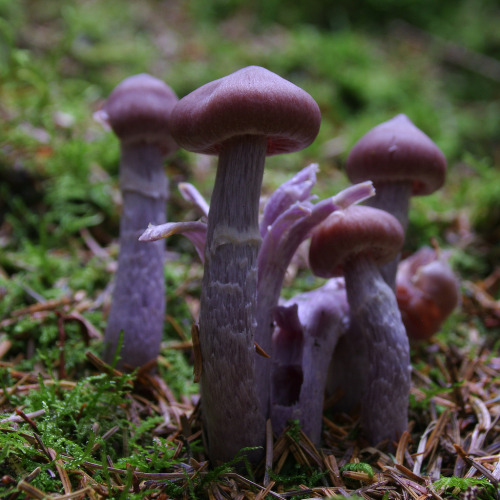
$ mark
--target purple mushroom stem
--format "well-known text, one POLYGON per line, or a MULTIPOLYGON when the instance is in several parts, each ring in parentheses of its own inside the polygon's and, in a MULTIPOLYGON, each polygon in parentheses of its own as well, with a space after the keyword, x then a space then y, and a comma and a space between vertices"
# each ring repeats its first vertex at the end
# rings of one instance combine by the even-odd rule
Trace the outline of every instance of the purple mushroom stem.
POLYGON ((357 259, 351 261, 346 267, 346 288, 351 308, 351 320, 355 329, 363 333, 364 342, 369 335, 369 345, 365 345, 369 360, 367 378, 373 387, 365 391, 361 413, 361 425, 369 440, 374 444, 384 440, 397 441, 408 426, 408 409, 410 385, 410 369, 408 340, 394 294, 382 278, 376 264, 367 259, 358 261, 357 259))
MULTIPOLYGON (((200 381, 203 419, 209 457, 214 464, 230 460, 243 448, 264 446, 265 440, 265 424, 268 408, 261 405, 255 382, 255 352, 254 343, 257 303, 257 260, 261 239, 258 222, 259 200, 266 155, 297 151, 309 145, 318 134, 321 116, 318 106, 308 93, 262 67, 248 67, 201 87, 179 101, 172 114, 172 132, 179 145, 193 152, 218 155, 219 159, 208 219, 199 321, 202 368, 200 381)), ((263 448, 245 452, 249 461, 256 462, 263 456, 263 448)))
MULTIPOLYGON (((414 125, 406 115, 401 114, 373 128, 355 144, 346 161, 346 172, 351 182, 358 182, 369 179, 373 181, 378 194, 368 202, 369 206, 385 210, 397 218, 405 231, 408 225, 408 210, 411 196, 431 194, 443 185, 446 172, 446 160, 442 152, 432 140, 414 125)), ((382 267, 381 271, 387 283, 394 289, 396 273, 400 255, 382 267)))
MULTIPOLYGON (((310 235, 314 228, 327 218, 333 212, 363 201, 373 195, 374 191, 370 182, 365 182, 354 186, 350 186, 333 197, 319 202, 314 205, 310 203, 296 203, 279 216, 269 228, 261 247, 258 259, 258 282, 257 301, 259 306, 257 312, 257 327, 255 340, 268 354, 272 355, 272 335, 274 327, 273 316, 274 310, 278 303, 285 274, 293 256, 302 242, 310 235)), ((269 359, 261 357, 256 361, 257 382, 258 392, 264 405, 265 401, 269 401, 269 381, 271 367, 271 363, 269 359)))
MULTIPOLYGON (((443 322, 457 305, 459 298, 459 283, 447 261, 449 254, 445 251, 437 251, 428 247, 423 247, 414 254, 399 263, 396 279, 396 296, 403 323, 410 341, 421 341, 427 339, 438 331, 443 322)), ((334 406, 335 411, 349 412, 361 404, 363 394, 361 388, 366 385, 365 372, 356 367, 367 365, 368 353, 363 348, 362 333, 352 325, 347 334, 340 339, 336 347, 328 373, 327 394, 331 396, 335 395, 338 399, 334 406), (359 390, 352 390, 353 386, 359 390)))
POLYGON ((155 360, 159 352, 163 328, 165 308, 164 263, 164 241, 146 245, 137 240, 143 229, 150 223, 161 224, 166 220, 166 202, 168 195, 168 184, 163 166, 165 157, 177 149, 168 129, 170 112, 177 100, 176 95, 165 83, 147 74, 140 74, 125 79, 111 93, 102 110, 97 113, 100 120, 110 126, 121 142, 120 185, 123 201, 119 241, 120 247, 112 301, 105 333, 105 346, 104 359, 110 363, 119 353, 119 367, 136 367, 151 363, 155 360), (121 352, 116 354, 121 331, 124 335, 121 352))
POLYGON ((329 363, 338 341, 346 332, 349 321, 349 311, 343 278, 331 279, 320 288, 298 295, 277 308, 275 316, 277 326, 273 336, 273 371, 272 375, 271 416, 273 428, 276 432, 281 433, 290 419, 298 419, 304 431, 317 446, 320 442, 325 388, 329 363))
POLYGON ((207 202, 201 194, 196 188, 196 187, 189 183, 183 182, 184 183, 179 183, 178 188, 181 194, 185 200, 191 203, 198 209, 202 216, 208 217, 209 210, 209 206, 207 202))
POLYGON ((339 340, 334 351, 327 371, 326 392, 326 397, 333 397, 334 402, 331 406, 332 411, 349 413, 355 409, 361 407, 365 394, 365 387, 367 387, 367 371, 364 367, 368 366, 369 357, 365 344, 363 333, 355 323, 349 321, 349 326, 345 334, 339 340))
POLYGON ((344 273, 352 331, 359 333, 366 355, 367 363, 356 368, 365 372, 366 383, 362 390, 361 425, 366 436, 373 445, 388 439, 390 446, 407 429, 410 379, 409 343, 394 293, 382 277, 378 266, 393 259, 402 246, 404 239, 404 230, 396 219, 385 211, 363 206, 353 206, 340 213, 331 215, 312 235, 310 250, 310 264, 314 273, 323 277, 332 277, 344 273))
POLYGON ((166 219, 167 180, 163 168, 163 158, 158 147, 145 145, 141 147, 133 146, 123 147, 120 169, 120 188, 122 193, 123 203, 120 225, 118 268, 116 275, 111 307, 105 334, 106 349, 104 357, 107 361, 111 361, 115 353, 120 332, 124 331, 124 339, 118 366, 141 366, 155 359, 159 352, 163 328, 165 309, 165 289, 163 273, 165 244, 161 241, 146 245, 137 241, 141 231, 151 220, 159 224, 166 219), (141 169, 141 176, 135 173, 138 165, 141 169))

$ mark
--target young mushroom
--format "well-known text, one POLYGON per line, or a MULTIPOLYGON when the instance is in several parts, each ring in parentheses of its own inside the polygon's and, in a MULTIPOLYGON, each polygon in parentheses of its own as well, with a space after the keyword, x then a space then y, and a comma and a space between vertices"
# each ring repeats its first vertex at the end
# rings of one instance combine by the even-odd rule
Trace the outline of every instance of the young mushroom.
MULTIPOLYGON (((370 206, 384 210, 395 216, 406 231, 408 220, 409 201, 410 196, 429 195, 441 187, 444 183, 446 171, 446 159, 436 144, 424 133, 414 125, 406 115, 401 114, 373 128, 356 143, 349 154, 346 163, 346 172, 352 183, 372 180, 377 194, 366 203, 370 206)), ((393 287, 399 260, 399 256, 382 268, 382 272, 387 282, 393 287)))
POLYGON ((396 278, 396 286, 397 298, 403 321, 409 338, 415 340, 426 340, 439 331, 443 323, 459 303, 460 294, 458 281, 448 262, 446 253, 429 247, 424 247, 414 254, 402 261, 399 266, 396 278))
MULTIPOLYGON (((202 362, 201 391, 204 422, 210 458, 215 463, 232 459, 242 448, 264 445, 265 423, 269 409, 260 403, 255 384, 255 366, 254 335, 256 325, 257 257, 261 239, 258 223, 259 198, 266 156, 297 151, 309 145, 318 134, 321 118, 319 108, 311 96, 301 89, 264 68, 252 66, 241 69, 226 77, 204 85, 179 101, 172 114, 171 131, 180 146, 193 152, 219 155, 217 171, 208 220, 199 325, 202 362)), ((261 449, 246 453, 249 459, 255 462, 263 455, 261 449)))
POLYGON ((271 419, 274 432, 281 434, 290 419, 298 419, 302 428, 314 444, 320 445, 325 388, 329 364, 338 341, 346 332, 349 324, 349 307, 346 298, 344 280, 339 278, 329 280, 321 287, 298 295, 277 307, 275 315, 277 326, 273 335, 273 371, 271 383, 272 390, 271 405, 271 419))
POLYGON ((96 118, 110 127, 120 140, 121 154, 119 181, 123 199, 123 205, 120 226, 118 268, 104 340, 106 344, 104 358, 109 362, 113 360, 119 343, 120 333, 124 334, 119 366, 137 367, 154 361, 159 352, 163 328, 165 308, 164 266, 164 251, 165 245, 163 241, 147 244, 137 241, 143 229, 150 223, 161 224, 166 220, 166 202, 168 195, 168 184, 163 165, 164 158, 176 150, 177 146, 170 135, 169 124, 170 113, 178 99, 170 87, 163 82, 147 74, 140 74, 125 79, 113 90, 96 118))
POLYGON ((393 291, 382 278, 378 266, 391 260, 401 249, 404 238, 403 228, 395 218, 384 211, 369 207, 351 206, 342 212, 334 213, 315 230, 312 237, 309 256, 311 269, 316 275, 328 278, 344 274, 348 301, 350 309, 351 329, 361 334, 352 342, 359 342, 357 349, 365 351, 366 363, 352 368, 364 372, 367 383, 362 389, 361 425, 366 436, 373 445, 383 440, 396 441, 407 428, 410 378, 409 344, 393 291))

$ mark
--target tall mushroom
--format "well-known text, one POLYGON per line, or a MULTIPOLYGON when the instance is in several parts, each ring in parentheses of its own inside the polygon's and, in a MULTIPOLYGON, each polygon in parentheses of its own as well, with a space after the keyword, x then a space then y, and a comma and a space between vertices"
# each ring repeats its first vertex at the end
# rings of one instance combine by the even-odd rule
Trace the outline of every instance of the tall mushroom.
POLYGON ((370 442, 374 444, 386 439, 395 440, 408 428, 408 405, 410 386, 410 365, 408 341, 394 293, 381 276, 378 266, 393 259, 402 246, 404 238, 404 231, 396 219, 385 211, 365 206, 352 206, 342 211, 330 215, 313 233, 309 255, 311 268, 316 275, 328 278, 344 274, 352 328, 360 332, 358 339, 363 343, 356 348, 365 351, 367 363, 352 368, 365 373, 366 384, 362 389, 361 425, 370 442))
POLYGON ((168 183, 163 166, 164 157, 178 149, 170 134, 169 125, 170 113, 178 99, 170 87, 160 80, 146 74, 138 74, 122 81, 113 91, 97 115, 97 119, 109 125, 120 140, 121 148, 120 174, 120 187, 123 198, 123 205, 120 226, 118 267, 105 336, 105 360, 111 361, 115 355, 122 330, 124 334, 119 366, 137 367, 155 360, 159 352, 162 334, 165 309, 164 264, 164 241, 147 244, 137 241, 143 229, 150 223, 159 224, 166 221, 166 202, 168 195, 168 183))
MULTIPOLYGON (((414 125, 406 115, 401 114, 375 127, 366 134, 354 145, 346 161, 346 172, 350 180, 354 183, 372 179, 377 194, 366 203, 370 206, 385 210, 395 216, 406 231, 408 223, 408 210, 410 196, 431 194, 443 185, 446 172, 446 159, 436 144, 423 132, 414 125)), ((385 279, 394 289, 394 282, 399 260, 399 256, 381 270, 385 279)))
MULTIPOLYGON (((208 220, 200 316, 200 343, 202 359, 201 391, 204 420, 210 457, 215 462, 230 460, 242 447, 263 446, 265 422, 269 409, 260 403, 255 386, 255 368, 254 333, 256 325, 257 257, 261 239, 258 224, 259 199, 264 168, 265 156, 296 151, 308 146, 318 134, 321 119, 319 108, 311 96, 296 86, 264 68, 251 66, 200 87, 179 101, 172 114, 171 131, 180 146, 193 152, 220 155, 208 220)), ((262 456, 262 449, 247 454, 252 461, 262 456)))

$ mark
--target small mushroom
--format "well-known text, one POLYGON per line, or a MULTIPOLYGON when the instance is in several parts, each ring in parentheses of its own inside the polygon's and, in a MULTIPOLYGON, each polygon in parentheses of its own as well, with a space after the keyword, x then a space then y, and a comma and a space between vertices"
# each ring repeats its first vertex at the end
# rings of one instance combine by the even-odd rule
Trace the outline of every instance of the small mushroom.
POLYGON ((140 74, 124 79, 113 91, 97 115, 97 119, 109 125, 120 140, 121 148, 120 174, 120 187, 123 199, 123 204, 120 227, 118 267, 105 336, 105 361, 113 361, 119 341, 120 331, 124 332, 123 345, 120 354, 119 366, 137 367, 154 361, 158 355, 162 336, 165 310, 164 263, 164 241, 147 244, 138 241, 138 237, 149 223, 160 224, 166 220, 166 202, 168 195, 168 183, 163 167, 164 157, 175 151, 177 147, 170 134, 169 125, 170 112, 178 99, 170 87, 163 82, 147 74, 140 74))
MULTIPOLYGON (((256 326, 257 256, 261 241, 258 223, 259 198, 266 156, 297 151, 306 147, 314 140, 319 130, 321 116, 318 106, 311 96, 296 86, 264 68, 252 66, 241 69, 226 77, 204 85, 179 101, 172 114, 171 131, 179 145, 192 152, 219 155, 217 171, 208 220, 200 315, 200 342, 203 367, 201 379, 202 405, 210 459, 215 462, 231 460, 243 447, 263 446, 265 422, 270 408, 260 402, 255 385, 255 365, 254 334, 256 326)), ((248 458, 254 462, 262 456, 262 450, 248 452, 248 458)))
MULTIPOLYGON (((366 203, 373 207, 385 210, 395 216, 406 231, 408 223, 409 196, 430 195, 444 184, 446 172, 446 159, 436 144, 423 132, 414 125, 406 115, 401 114, 373 128, 356 143, 349 154, 346 163, 346 172, 352 183, 372 180, 377 194, 366 203)), ((382 269, 383 276, 393 289, 399 256, 382 269)))
POLYGON ((366 363, 352 368, 364 373, 367 382, 362 389, 361 425, 369 441, 374 444, 387 439, 396 440, 408 427, 408 405, 410 386, 410 365, 408 340, 393 291, 382 278, 378 266, 393 259, 402 246, 404 238, 403 228, 395 218, 384 211, 369 207, 351 206, 343 211, 332 214, 314 231, 311 241, 309 258, 312 271, 319 276, 329 278, 344 274, 348 301, 350 310, 351 328, 360 334, 351 342, 359 342, 358 348, 366 352, 366 363))
POLYGON ((402 261, 399 266, 396 278, 396 289, 398 303, 408 336, 414 340, 426 340, 439 331, 443 323, 457 306, 459 302, 459 283, 448 262, 446 253, 429 247, 424 247, 414 254, 402 261))
POLYGON ((319 288, 298 295, 277 307, 275 315, 277 326, 273 335, 273 362, 271 419, 274 433, 281 433, 290 419, 298 419, 303 430, 315 445, 319 445, 321 434, 325 387, 329 364, 338 341, 346 332, 349 324, 349 309, 346 297, 344 279, 335 277, 319 288))

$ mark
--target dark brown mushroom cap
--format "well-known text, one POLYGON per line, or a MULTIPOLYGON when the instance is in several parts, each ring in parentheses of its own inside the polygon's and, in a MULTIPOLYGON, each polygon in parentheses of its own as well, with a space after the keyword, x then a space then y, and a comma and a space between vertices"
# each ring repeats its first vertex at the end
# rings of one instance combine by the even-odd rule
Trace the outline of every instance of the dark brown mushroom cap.
POLYGON ((372 180, 374 184, 390 182, 412 182, 412 195, 425 195, 430 194, 441 187, 445 181, 446 169, 446 160, 442 152, 432 140, 412 123, 406 115, 400 114, 389 120, 375 127, 362 137, 355 145, 348 156, 346 164, 346 171, 349 178, 354 184, 366 180, 372 180))
POLYGON ((103 107, 100 114, 100 119, 106 121, 121 141, 129 144, 139 142, 154 143, 159 145, 165 153, 170 153, 178 148, 170 133, 170 114, 178 99, 172 89, 164 82, 148 74, 139 74, 127 78, 117 85, 108 98, 103 107))
POLYGON ((207 154, 218 154, 222 143, 235 136, 248 135, 263 135, 267 137, 267 155, 272 155, 297 151, 309 146, 318 134, 321 118, 319 107, 309 94, 292 83, 261 67, 249 66, 227 76, 204 85, 181 99, 176 105, 172 114, 171 130, 174 137, 180 146, 190 151, 207 154))
POLYGON ((368 256, 378 265, 388 262, 394 258, 402 248, 404 241, 404 231, 397 219, 387 212, 382 210, 366 206, 352 206, 342 211, 334 212, 314 231, 311 241, 309 255, 309 263, 314 275, 327 278, 343 275, 345 261, 362 256, 368 256))

